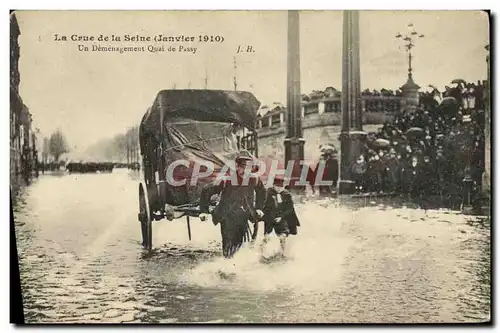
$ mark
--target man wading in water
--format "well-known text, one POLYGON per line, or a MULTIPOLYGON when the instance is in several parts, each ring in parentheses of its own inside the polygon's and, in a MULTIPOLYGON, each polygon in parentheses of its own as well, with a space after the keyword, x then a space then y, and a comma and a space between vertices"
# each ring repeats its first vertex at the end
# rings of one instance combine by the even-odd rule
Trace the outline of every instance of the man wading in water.
POLYGON ((261 255, 263 255, 264 249, 270 238, 270 234, 274 231, 280 240, 281 250, 280 256, 284 258, 287 237, 290 235, 297 235, 297 228, 300 224, 294 208, 292 197, 289 191, 284 188, 285 180, 282 175, 279 175, 274 178, 274 186, 268 190, 266 202, 264 208, 264 217, 263 219, 265 224, 264 239, 260 247, 261 255))
POLYGON ((206 215, 209 211, 210 198, 215 194, 220 194, 220 201, 212 213, 212 218, 214 225, 221 224, 221 230, 223 254, 225 258, 231 258, 239 249, 245 240, 249 240, 249 226, 248 222, 251 221, 255 224, 262 218, 263 214, 262 210, 265 202, 266 195, 266 191, 262 182, 259 178, 251 174, 252 169, 250 166, 254 164, 254 160, 248 151, 241 151, 235 159, 236 165, 236 174, 229 180, 220 180, 206 186, 202 191, 200 201, 200 209, 202 213, 199 217, 202 221, 206 219, 206 215), (252 164, 247 166, 247 162, 252 164))

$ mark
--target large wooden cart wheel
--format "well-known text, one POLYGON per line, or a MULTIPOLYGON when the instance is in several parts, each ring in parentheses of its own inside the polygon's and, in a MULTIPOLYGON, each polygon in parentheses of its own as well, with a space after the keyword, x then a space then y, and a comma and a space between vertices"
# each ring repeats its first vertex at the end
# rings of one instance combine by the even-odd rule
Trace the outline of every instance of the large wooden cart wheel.
POLYGON ((139 211, 138 218, 141 225, 141 231, 143 240, 142 245, 148 250, 152 250, 152 223, 151 208, 149 200, 149 195, 145 183, 141 183, 139 186, 139 211))

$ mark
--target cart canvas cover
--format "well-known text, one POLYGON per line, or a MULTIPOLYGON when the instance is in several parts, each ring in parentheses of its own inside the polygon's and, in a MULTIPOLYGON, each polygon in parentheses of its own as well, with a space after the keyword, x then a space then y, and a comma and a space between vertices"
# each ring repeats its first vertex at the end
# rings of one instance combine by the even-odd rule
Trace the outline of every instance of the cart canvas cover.
POLYGON ((213 175, 197 181, 193 187, 191 181, 194 164, 201 165, 213 164, 215 168, 215 174, 222 169, 227 162, 234 159, 237 153, 234 145, 229 144, 231 138, 230 131, 232 122, 254 131, 260 102, 250 92, 197 90, 165 90, 159 92, 152 106, 146 113, 141 121, 139 134, 141 155, 143 155, 145 171, 151 165, 153 172, 157 170, 161 157, 164 162, 165 172, 172 163, 179 160, 188 161, 190 166, 177 165, 174 170, 174 180, 179 181, 185 179, 186 185, 174 185, 167 180, 167 195, 166 202, 171 205, 196 204, 199 200, 202 188, 208 182, 213 180, 213 175), (163 128, 163 147, 159 148, 163 128))

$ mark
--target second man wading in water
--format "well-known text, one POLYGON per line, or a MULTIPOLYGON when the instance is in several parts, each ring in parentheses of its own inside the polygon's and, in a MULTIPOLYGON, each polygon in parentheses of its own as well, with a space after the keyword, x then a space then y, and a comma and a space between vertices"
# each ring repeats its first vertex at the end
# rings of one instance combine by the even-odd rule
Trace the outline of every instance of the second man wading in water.
POLYGON ((266 202, 264 208, 264 215, 263 219, 265 224, 264 239, 260 249, 262 255, 265 247, 269 240, 273 230, 280 240, 281 251, 280 255, 285 256, 286 241, 289 235, 297 235, 297 228, 300 224, 294 208, 292 197, 289 191, 284 188, 285 180, 282 176, 276 176, 274 180, 274 186, 268 190, 266 202))

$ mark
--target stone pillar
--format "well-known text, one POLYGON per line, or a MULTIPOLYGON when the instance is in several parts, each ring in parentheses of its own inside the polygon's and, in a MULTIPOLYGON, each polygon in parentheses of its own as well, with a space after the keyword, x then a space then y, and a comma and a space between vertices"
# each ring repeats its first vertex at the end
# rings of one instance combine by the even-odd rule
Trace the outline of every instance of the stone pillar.
POLYGON ((349 48, 352 48, 352 78, 352 94, 353 98, 352 100, 353 104, 354 118, 354 128, 358 131, 363 131, 362 106, 361 91, 360 78, 361 80, 360 71, 360 48, 359 25, 359 11, 351 11, 352 19, 352 43, 349 48))
POLYGON ((419 104, 419 92, 420 86, 419 86, 413 81, 411 73, 410 75, 409 73, 407 82, 401 87, 400 88, 402 92, 406 105, 418 106, 419 104))
POLYGON ((343 39, 342 62, 342 125, 340 138, 341 144, 341 159, 339 189, 339 194, 352 194, 354 191, 354 183, 351 177, 351 168, 362 147, 362 142, 367 135, 362 131, 361 97, 360 92, 360 72, 359 23, 359 13, 356 11, 343 11, 343 39))
POLYGON ((304 145, 305 141, 302 136, 301 98, 300 83, 300 53, 299 12, 292 10, 288 12, 288 24, 287 81, 287 116, 286 137, 284 141, 285 149, 285 165, 294 160, 294 168, 290 177, 290 186, 294 188, 294 183, 300 178, 301 172, 301 163, 304 159, 304 145))
POLYGON ((325 110, 325 103, 322 101, 318 103, 318 114, 323 114, 325 110))

